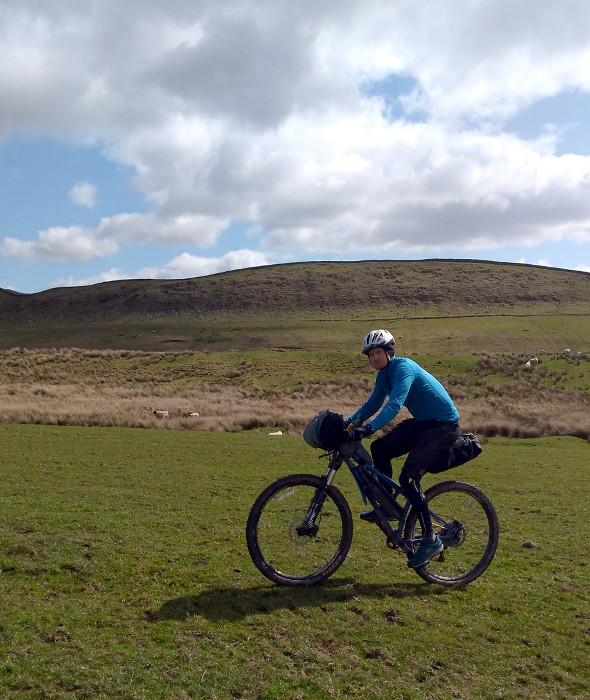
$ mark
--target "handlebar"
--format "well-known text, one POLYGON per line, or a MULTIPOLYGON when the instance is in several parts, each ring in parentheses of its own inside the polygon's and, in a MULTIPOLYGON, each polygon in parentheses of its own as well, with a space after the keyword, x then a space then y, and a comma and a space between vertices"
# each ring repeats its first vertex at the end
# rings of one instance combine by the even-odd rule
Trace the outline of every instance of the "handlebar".
POLYGON ((361 441, 365 436, 364 432, 359 431, 363 424, 363 419, 357 418, 347 427, 347 431, 353 441, 361 441))

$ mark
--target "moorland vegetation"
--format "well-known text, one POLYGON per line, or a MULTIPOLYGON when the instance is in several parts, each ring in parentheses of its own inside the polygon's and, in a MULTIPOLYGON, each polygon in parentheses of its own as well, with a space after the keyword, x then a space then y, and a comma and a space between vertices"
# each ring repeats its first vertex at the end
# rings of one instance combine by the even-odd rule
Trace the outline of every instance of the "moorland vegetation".
POLYGON ((312 263, 272 266, 180 281, 125 281, 25 295, 0 291, 0 422, 144 427, 228 431, 269 428, 299 433, 312 414, 326 406, 345 414, 357 407, 372 388, 373 374, 358 349, 362 336, 373 327, 389 327, 397 337, 398 353, 414 357, 447 385, 461 412, 463 427, 484 436, 499 435, 518 436, 569 435, 590 438, 590 274, 540 267, 464 261, 363 262, 359 263, 312 263))

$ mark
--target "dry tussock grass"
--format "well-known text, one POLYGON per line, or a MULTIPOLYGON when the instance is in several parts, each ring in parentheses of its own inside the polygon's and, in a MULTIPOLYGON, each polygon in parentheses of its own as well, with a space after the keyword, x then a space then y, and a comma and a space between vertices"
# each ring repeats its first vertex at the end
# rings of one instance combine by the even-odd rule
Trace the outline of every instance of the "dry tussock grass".
MULTIPOLYGON (((19 349, 2 354, 0 368, 0 422, 95 426, 116 426, 217 431, 237 431, 260 428, 278 429, 299 435, 312 415, 326 407, 348 416, 366 399, 372 388, 372 381, 365 377, 302 383, 294 390, 264 390, 258 387, 247 388, 227 382, 222 384, 206 383, 182 389, 171 384, 155 381, 148 366, 173 354, 118 351, 82 351, 73 349, 33 351, 19 349), (128 374, 115 372, 113 360, 141 358, 144 363, 139 371, 128 374), (80 367, 81 356, 85 362, 83 376, 71 377, 72 368, 80 367), (168 417, 161 418, 154 414, 156 410, 168 411, 168 417)), ((533 380, 494 385, 483 379, 476 382, 464 376, 448 377, 445 381, 459 409, 463 428, 483 436, 501 435, 524 437, 568 434, 590 440, 590 396, 588 392, 538 387, 538 376, 533 380)), ((510 357, 504 366, 507 373, 512 372, 517 365, 510 357)))
POLYGON ((221 431, 237 431, 261 427, 274 426, 288 432, 300 432, 312 415, 323 408, 331 407, 344 413, 354 411, 359 393, 351 394, 350 385, 345 389, 331 385, 324 387, 308 387, 292 393, 255 390, 249 391, 229 386, 204 385, 180 391, 168 386, 149 385, 120 387, 83 384, 12 383, 0 385, 0 423, 30 423, 91 426, 95 425, 221 431), (168 411, 168 417, 160 418, 153 411, 168 411))

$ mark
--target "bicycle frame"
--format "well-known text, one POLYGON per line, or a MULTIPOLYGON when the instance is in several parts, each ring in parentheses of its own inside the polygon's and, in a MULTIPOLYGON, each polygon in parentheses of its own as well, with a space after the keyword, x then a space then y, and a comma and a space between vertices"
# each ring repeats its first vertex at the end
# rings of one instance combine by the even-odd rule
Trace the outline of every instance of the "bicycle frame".
MULTIPOLYGON (((339 448, 333 452, 324 477, 327 487, 331 484, 343 463, 347 465, 354 478, 364 503, 369 502, 379 517, 378 525, 386 536, 388 546, 401 549, 406 555, 410 556, 414 555, 414 547, 420 544, 421 538, 407 540, 403 538, 404 528, 411 504, 400 485, 376 469, 373 465, 371 456, 359 441, 349 441, 341 444, 339 448), (385 511, 366 487, 366 478, 363 473, 365 470, 378 480, 381 484, 401 494, 406 500, 399 518, 397 527, 393 528, 385 511)), ((429 511, 433 520, 440 524, 449 527, 447 523, 433 512, 429 511)), ((401 507, 397 501, 396 506, 401 507)), ((446 539, 444 535, 440 539, 446 539)))
MULTIPOLYGON (((303 473, 286 475, 269 484, 256 499, 249 513, 246 531, 248 549, 255 565, 271 582, 288 586, 307 586, 321 583, 334 574, 344 561, 350 549, 353 535, 353 517, 346 496, 333 484, 337 471, 346 464, 356 483, 363 502, 372 504, 375 514, 363 519, 376 524, 385 535, 387 546, 412 558, 422 542, 421 520, 400 485, 377 470, 370 455, 359 440, 348 434, 337 448, 325 450, 321 456, 329 462, 323 476, 303 473)), ((437 583, 445 586, 464 585, 478 578, 492 561, 498 544, 499 524, 493 504, 478 487, 461 481, 448 480, 436 483, 426 490, 425 496, 436 534, 444 546, 433 558, 414 570, 427 583, 437 583)))

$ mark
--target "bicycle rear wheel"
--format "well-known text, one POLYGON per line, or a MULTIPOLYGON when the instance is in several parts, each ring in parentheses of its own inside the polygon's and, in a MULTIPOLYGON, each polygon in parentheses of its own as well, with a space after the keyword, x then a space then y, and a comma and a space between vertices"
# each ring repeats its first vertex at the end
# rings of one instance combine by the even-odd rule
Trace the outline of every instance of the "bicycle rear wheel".
POLYGON ((322 479, 313 475, 296 474, 279 479, 264 490, 254 503, 247 522, 246 536, 249 552, 254 563, 264 576, 277 584, 289 586, 309 586, 323 582, 341 566, 351 546, 353 527, 352 516, 347 502, 341 492, 333 486, 326 486, 322 479))
MULTIPOLYGON (((442 554, 435 557, 424 566, 416 569, 416 573, 428 582, 449 586, 466 584, 474 580, 483 573, 493 559, 499 539, 499 526, 495 509, 489 498, 479 489, 471 484, 455 481, 447 481, 435 485, 425 492, 432 518, 434 530, 443 542, 445 548, 442 554)), ((414 510, 408 514, 403 537, 408 540, 421 537, 420 525, 414 510)))

